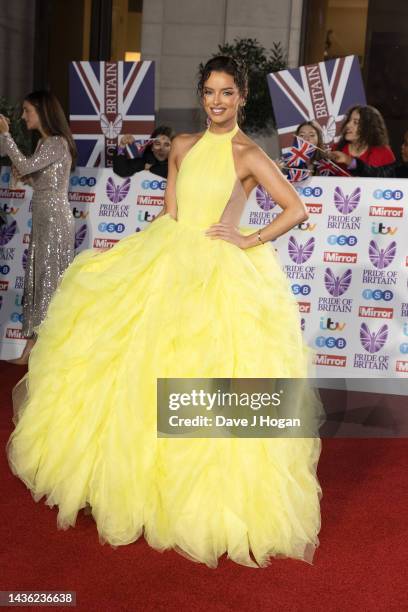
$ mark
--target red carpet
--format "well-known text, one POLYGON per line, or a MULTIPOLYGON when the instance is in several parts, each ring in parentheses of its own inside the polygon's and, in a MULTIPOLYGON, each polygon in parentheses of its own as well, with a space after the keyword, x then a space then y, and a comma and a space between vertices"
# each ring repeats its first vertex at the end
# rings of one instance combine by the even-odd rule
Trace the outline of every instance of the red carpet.
POLYGON ((172 551, 161 553, 151 550, 142 539, 132 545, 115 549, 100 545, 92 517, 80 515, 75 529, 60 532, 56 528, 56 509, 49 509, 43 502, 35 503, 24 485, 9 473, 4 448, 11 429, 11 388, 26 370, 1 362, 0 367, 0 431, 2 450, 0 462, 1 486, 1 567, 0 590, 75 590, 77 594, 77 610, 86 611, 214 611, 240 610, 251 611, 401 611, 406 608, 408 515, 407 508, 408 439, 392 440, 329 439, 324 441, 319 470, 319 475, 323 488, 321 545, 316 553, 314 566, 292 560, 274 560, 266 570, 240 567, 224 557, 215 571, 189 561, 172 551))

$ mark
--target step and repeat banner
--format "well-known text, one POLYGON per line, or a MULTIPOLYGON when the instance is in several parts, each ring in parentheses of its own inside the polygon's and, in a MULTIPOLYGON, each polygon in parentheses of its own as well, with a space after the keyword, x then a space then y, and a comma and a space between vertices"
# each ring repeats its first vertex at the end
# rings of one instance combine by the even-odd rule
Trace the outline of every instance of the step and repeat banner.
MULTIPOLYGON (((316 352, 317 375, 322 378, 350 377, 363 378, 391 378, 408 376, 408 181, 393 179, 332 178, 316 177, 296 187, 308 209, 310 217, 274 243, 295 297, 298 303, 305 340, 316 352)), ((126 179, 114 175, 110 169, 80 168, 71 176, 69 196, 76 225, 76 252, 89 248, 110 248, 123 237, 146 228, 161 210, 166 180, 144 171, 126 179)), ((7 213, 7 223, 0 228, 0 358, 8 359, 20 355, 24 342, 21 336, 22 300, 25 262, 31 225, 30 201, 31 189, 27 187, 9 189, 10 171, 4 167, 0 174, 0 209, 7 213)), ((241 225, 256 228, 266 226, 281 210, 262 187, 257 187, 251 194, 241 220, 241 225)))

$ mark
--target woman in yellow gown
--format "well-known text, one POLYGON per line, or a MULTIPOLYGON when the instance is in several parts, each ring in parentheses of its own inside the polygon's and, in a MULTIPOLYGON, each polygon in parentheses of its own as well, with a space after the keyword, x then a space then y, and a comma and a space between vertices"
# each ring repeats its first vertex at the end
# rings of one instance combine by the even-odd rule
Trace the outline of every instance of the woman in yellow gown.
POLYGON ((25 482, 37 501, 45 496, 47 505, 58 505, 58 527, 74 526, 78 510, 90 506, 101 540, 116 546, 132 543, 142 535, 156 550, 175 549, 191 559, 214 567, 225 552, 232 561, 252 567, 268 565, 271 556, 285 556, 311 561, 317 544, 320 525, 320 487, 315 474, 321 445, 318 438, 243 439, 233 438, 156 438, 156 378, 306 377, 308 352, 302 341, 297 306, 275 255, 267 243, 307 217, 299 196, 264 152, 239 130, 236 117, 247 96, 246 72, 232 59, 220 57, 210 60, 202 70, 198 89, 211 124, 205 133, 177 136, 172 145, 164 212, 143 232, 126 237, 107 252, 84 251, 70 264, 54 297, 32 353, 26 378, 27 393, 17 411, 16 426, 7 448, 12 471, 25 482), (259 233, 240 232, 237 227, 247 195, 260 182, 284 211, 259 233))

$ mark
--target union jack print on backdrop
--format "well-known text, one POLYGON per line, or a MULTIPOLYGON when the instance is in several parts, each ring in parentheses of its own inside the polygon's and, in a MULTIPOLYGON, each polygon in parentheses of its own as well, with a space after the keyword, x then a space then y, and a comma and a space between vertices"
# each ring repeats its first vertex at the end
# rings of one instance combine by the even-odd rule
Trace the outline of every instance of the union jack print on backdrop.
POLYGON ((106 167, 112 165, 112 155, 122 134, 133 134, 138 141, 148 138, 154 128, 154 63, 150 61, 140 62, 71 62, 69 68, 70 100, 70 118, 71 128, 78 150, 78 166, 106 167))
POLYGON ((348 109, 355 104, 366 104, 366 98, 357 56, 345 57, 268 74, 268 84, 276 119, 281 148, 284 150, 291 145, 293 134, 301 123, 313 119, 319 123, 322 128, 324 143, 330 145, 339 134, 341 124, 348 109))

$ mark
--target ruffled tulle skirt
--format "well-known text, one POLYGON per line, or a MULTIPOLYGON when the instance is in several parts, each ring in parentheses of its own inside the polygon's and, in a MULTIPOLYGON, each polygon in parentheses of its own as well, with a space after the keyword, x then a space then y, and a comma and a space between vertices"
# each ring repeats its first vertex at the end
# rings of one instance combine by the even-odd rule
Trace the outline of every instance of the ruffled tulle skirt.
MULTIPOLYGON (((7 447, 11 468, 25 483, 37 501, 45 496, 47 504, 58 507, 58 525, 64 529, 74 525, 78 511, 90 505, 101 540, 115 546, 129 544, 143 534, 150 545, 159 550, 173 548, 192 559, 214 568, 222 554, 241 564, 255 567, 268 564, 270 556, 286 556, 312 561, 320 527, 320 487, 315 474, 321 443, 317 438, 244 439, 234 438, 157 439, 156 431, 156 379, 160 377, 209 378, 306 377, 308 356, 302 343, 297 307, 276 257, 267 245, 244 251, 225 241, 207 239, 202 228, 191 227, 165 214, 143 232, 129 236, 105 253, 86 251, 78 255, 65 274, 53 299, 30 358, 29 372, 15 391, 16 427, 7 447)), ((309 414, 320 409, 306 398, 303 407, 309 414)))

